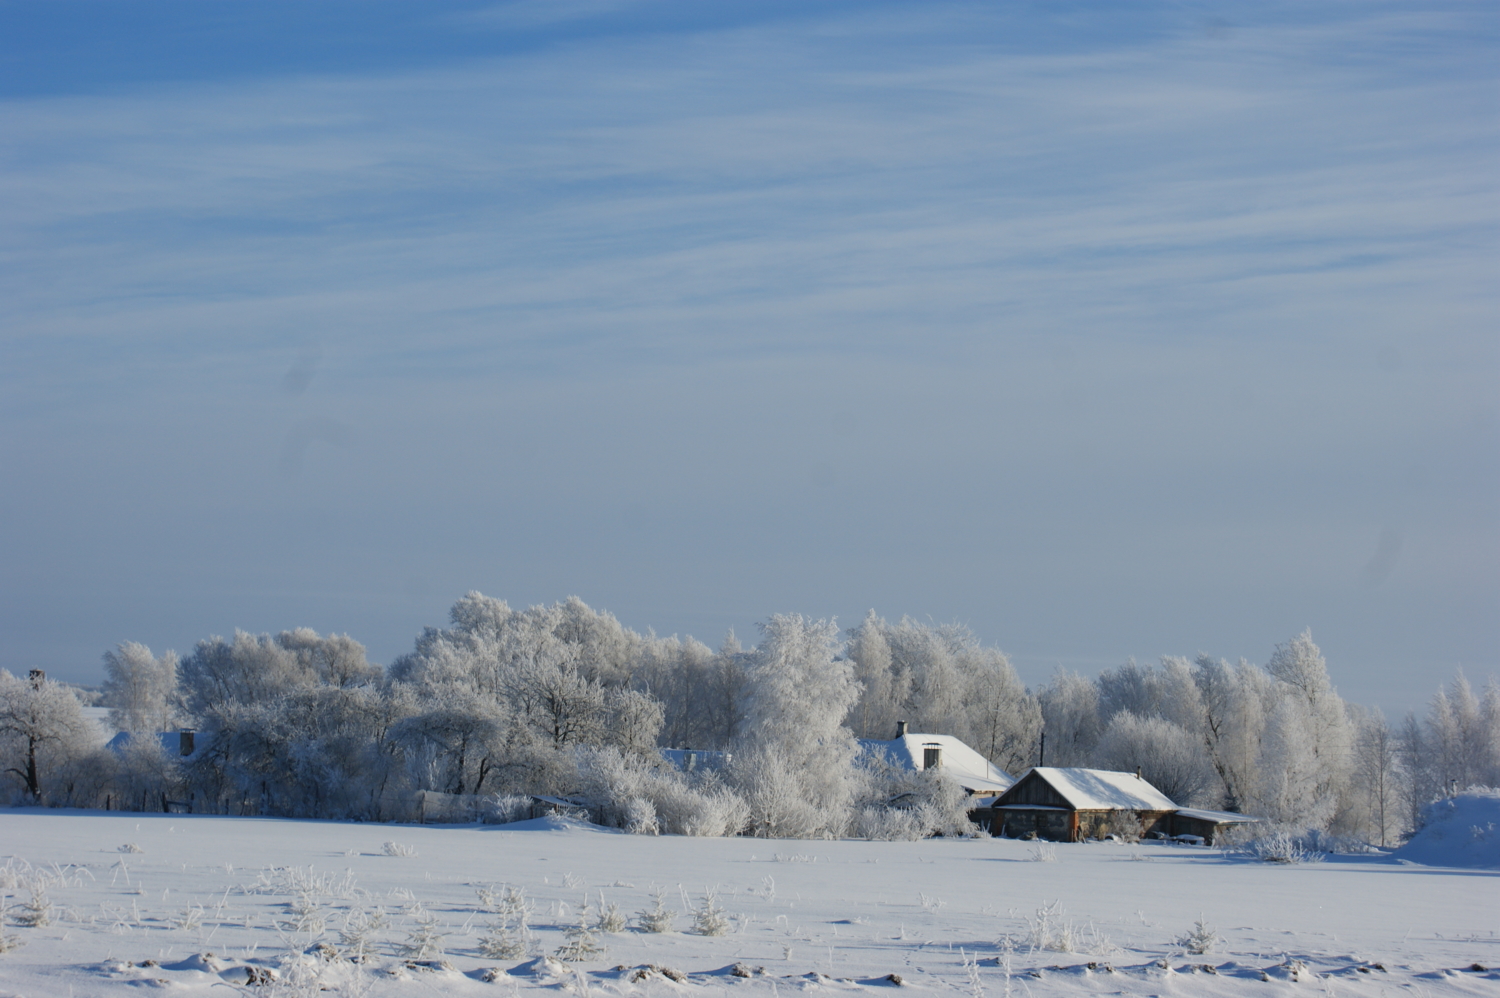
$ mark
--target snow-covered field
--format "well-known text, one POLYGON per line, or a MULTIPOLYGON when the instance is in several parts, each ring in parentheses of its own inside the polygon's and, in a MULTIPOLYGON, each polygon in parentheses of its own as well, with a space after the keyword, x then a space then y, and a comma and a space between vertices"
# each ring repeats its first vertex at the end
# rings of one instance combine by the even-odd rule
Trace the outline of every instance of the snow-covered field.
POLYGON ((1127 994, 1230 995, 1498 995, 1500 959, 1500 873, 1418 866, 1379 856, 1290 866, 1256 864, 1192 845, 1057 844, 1053 861, 1030 843, 991 839, 881 843, 639 837, 548 819, 516 826, 411 827, 283 820, 18 809, 0 812, 0 884, 10 896, 4 937, 22 945, 0 955, 0 996, 233 993, 446 994, 504 995, 532 989, 622 995, 894 990, 893 973, 908 990, 979 995, 1127 994), (567 966, 547 960, 486 958, 479 953, 488 921, 477 891, 502 883, 521 887, 535 903, 533 953, 555 952, 584 904, 612 903, 631 918, 631 928, 599 935, 601 958, 567 966), (373 952, 361 965, 331 955, 352 911, 389 922, 369 934, 373 952), (714 891, 730 922, 725 935, 700 935, 683 909, 700 907, 706 889, 714 891), (651 906, 654 887, 678 913, 673 933, 647 933, 636 928, 634 914, 651 906), (1200 919, 1219 937, 1208 954, 1193 954, 1181 943, 1200 919), (443 950, 417 959, 402 953, 426 923, 443 950), (34 885, 46 890, 48 924, 25 927, 34 885), (674 973, 640 972, 650 964, 674 973))

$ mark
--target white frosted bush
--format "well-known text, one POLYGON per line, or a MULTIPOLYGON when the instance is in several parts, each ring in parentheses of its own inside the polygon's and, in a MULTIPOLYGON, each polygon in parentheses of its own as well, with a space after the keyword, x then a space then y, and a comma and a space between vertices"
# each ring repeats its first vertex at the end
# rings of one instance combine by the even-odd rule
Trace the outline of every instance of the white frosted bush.
POLYGON ((344 955, 356 963, 364 963, 373 952, 373 937, 375 933, 385 928, 388 923, 383 909, 377 908, 372 911, 362 908, 352 908, 345 915, 343 925, 339 931, 339 941, 344 950, 344 955))
POLYGON ((1303 836, 1286 829, 1274 829, 1249 840, 1244 847, 1245 854, 1259 861, 1280 864, 1296 864, 1322 861, 1325 855, 1303 836))
POLYGON ((1028 860, 1035 862, 1055 862, 1057 858, 1056 845, 1050 842, 1039 841, 1029 851, 1028 860))
POLYGON ((1077 933, 1072 921, 1060 907, 1060 900, 1036 909, 1035 915, 1027 918, 1031 951, 1043 950, 1061 952, 1075 952, 1077 944, 1077 933))
POLYGON ((571 963, 600 959, 605 955, 605 949, 600 943, 590 922, 592 909, 586 904, 581 907, 577 922, 565 931, 566 942, 555 951, 554 955, 560 960, 571 963))
POLYGON ((606 903, 601 892, 600 897, 600 912, 598 926, 599 931, 610 933, 617 933, 622 932, 626 929, 628 922, 626 917, 614 902, 606 903))
POLYGON ((653 904, 651 908, 637 913, 637 924, 645 931, 651 933, 664 933, 672 931, 676 913, 665 904, 665 888, 657 888, 653 895, 653 904))
POLYGON ((882 806, 869 806, 861 809, 856 820, 856 831, 859 836, 875 841, 915 841, 928 835, 928 826, 921 812, 882 806))
POLYGON ((701 905, 694 910, 694 930, 699 934, 707 936, 719 936, 727 934, 731 927, 731 923, 724 911, 718 904, 716 894, 707 890, 701 905))
POLYGON ((528 924, 534 906, 521 887, 506 885, 498 893, 491 888, 479 888, 479 896, 486 909, 499 916, 487 924, 487 934, 480 939, 481 954, 491 959, 516 959, 525 955, 532 949, 533 937, 528 924))
POLYGON ((645 835, 657 835, 660 831, 657 819, 657 813, 654 803, 645 797, 633 796, 626 800, 623 807, 625 822, 625 828, 630 834, 645 835))
POLYGON ((19 909, 12 917, 15 924, 25 927, 42 927, 52 923, 53 906, 44 887, 32 887, 29 900, 21 905, 19 909))
POLYGON ((438 931, 439 922, 435 914, 420 910, 415 916, 413 928, 408 929, 408 939, 397 947, 400 954, 411 959, 422 960, 443 956, 445 935, 438 931))
POLYGON ((484 798, 481 808, 482 822, 492 824, 504 824, 524 820, 529 817, 532 802, 529 797, 520 795, 509 795, 497 793, 484 798))
POLYGON ((384 855, 392 857, 407 858, 416 857, 417 851, 413 846, 392 841, 385 841, 382 846, 382 851, 384 855))
POLYGON ((1186 952, 1195 955, 1202 955, 1211 953, 1216 945, 1222 941, 1213 927, 1208 926, 1201 915, 1195 923, 1194 928, 1177 939, 1176 944, 1186 952))

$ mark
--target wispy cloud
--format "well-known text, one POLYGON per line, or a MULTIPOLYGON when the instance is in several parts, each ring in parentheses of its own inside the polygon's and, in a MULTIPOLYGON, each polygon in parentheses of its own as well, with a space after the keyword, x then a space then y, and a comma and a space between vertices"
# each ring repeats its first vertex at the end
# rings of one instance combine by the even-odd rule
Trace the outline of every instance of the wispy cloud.
MULTIPOLYGON (((299 579, 384 550, 398 590, 416 575, 461 592, 502 562, 550 599, 549 583, 616 609, 635 600, 646 626, 680 629, 652 608, 748 628, 712 608, 835 598, 968 619, 989 639, 1070 659, 1159 652, 1183 617, 1155 608, 1176 599, 1225 632, 1280 641, 1309 622, 1312 600, 1367 650, 1390 637, 1358 601, 1411 598, 1402 578, 1448 565, 1448 589, 1500 590, 1480 554, 1495 549, 1495 462, 1471 458, 1494 440, 1496 161, 1489 28, 1473 7, 1257 6, 1233 25, 1212 21, 1212 8, 1153 8, 1136 19, 1042 28, 1008 6, 835 6, 668 31, 632 30, 630 4, 510 4, 463 15, 472 31, 554 31, 546 45, 417 69, 275 73, 0 103, 7 153, 0 170, 1 459, 42 488, 4 501, 50 524, 37 537, 63 545, 64 515, 107 522, 59 461, 97 467, 89 425, 137 462, 113 470, 125 482, 174 465, 205 505, 235 495, 232 525, 181 498, 153 537, 190 522, 248 538, 282 530, 317 554, 285 553, 299 579), (518 519, 551 536, 574 530, 577 551, 563 555, 498 529, 444 539, 448 556, 396 537, 420 522, 518 519), (1376 589, 1357 585, 1372 536, 1402 522, 1401 570, 1376 589), (1091 583, 1121 594, 1105 623, 1078 628, 1070 607, 1091 583), (644 596, 621 563, 654 551, 669 579, 644 596), (349 515, 304 521, 277 469, 296 474, 296 503, 351 505, 349 515), (357 521, 384 539, 371 548, 342 533, 357 521), (1284 566, 1296 561, 1297 596, 1282 602, 1284 566), (207 455, 254 455, 230 467, 207 455)), ((1497 628, 1469 623, 1459 644, 1493 654, 1497 628)), ((44 558, 28 539, 10 561, 44 558)))

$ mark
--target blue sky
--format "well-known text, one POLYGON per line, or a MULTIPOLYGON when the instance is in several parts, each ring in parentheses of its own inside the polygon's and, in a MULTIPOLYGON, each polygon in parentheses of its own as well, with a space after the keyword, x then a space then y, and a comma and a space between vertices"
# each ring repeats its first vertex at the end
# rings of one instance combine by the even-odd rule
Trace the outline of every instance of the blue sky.
POLYGON ((1310 626, 1344 695, 1396 711, 1421 703, 1459 665, 1479 681, 1500 669, 1500 455, 1496 46, 1500 14, 1489 4, 558 3, 0 3, 0 548, 0 666, 95 680, 102 651, 126 638, 181 651, 208 634, 305 626, 353 634, 386 662, 470 588, 523 605, 577 595, 637 628, 718 640, 782 610, 856 621, 867 610, 965 622, 1039 685, 1058 666, 1083 670, 1198 651, 1265 662, 1274 645, 1310 626))

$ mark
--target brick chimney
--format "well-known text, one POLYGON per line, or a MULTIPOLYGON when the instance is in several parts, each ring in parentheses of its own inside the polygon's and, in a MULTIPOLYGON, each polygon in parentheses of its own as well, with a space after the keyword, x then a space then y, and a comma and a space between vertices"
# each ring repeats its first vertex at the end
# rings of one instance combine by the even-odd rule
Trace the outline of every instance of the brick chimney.
POLYGON ((905 720, 898 720, 897 725, 896 738, 902 738, 906 736, 908 731, 908 722, 905 720))

